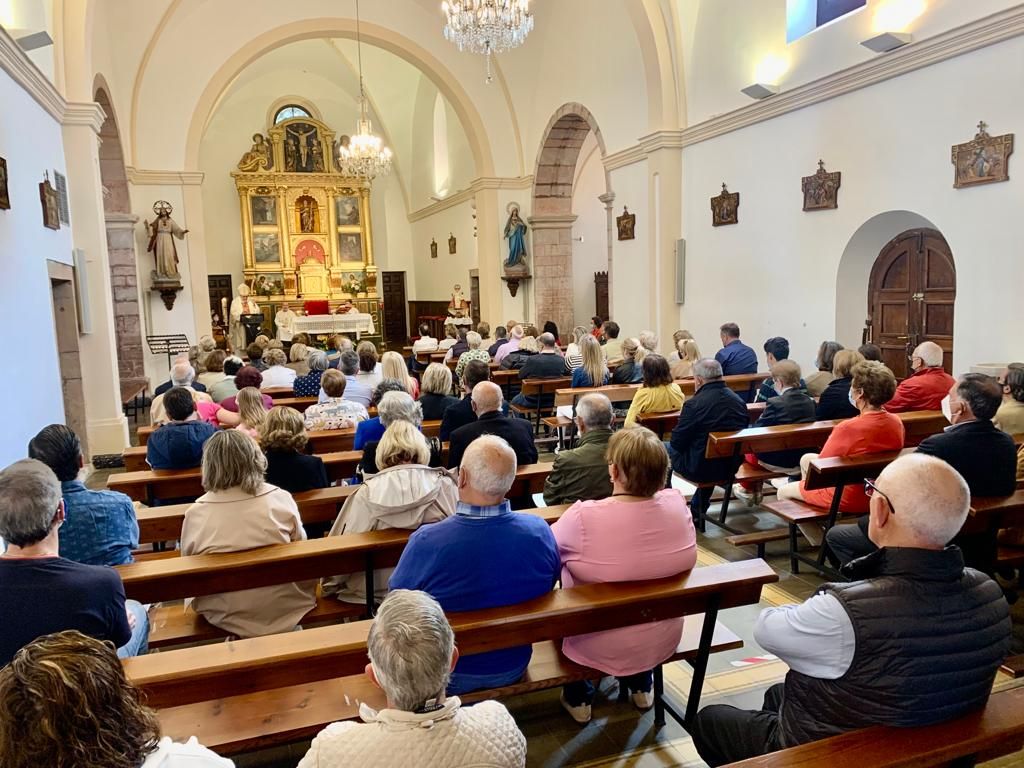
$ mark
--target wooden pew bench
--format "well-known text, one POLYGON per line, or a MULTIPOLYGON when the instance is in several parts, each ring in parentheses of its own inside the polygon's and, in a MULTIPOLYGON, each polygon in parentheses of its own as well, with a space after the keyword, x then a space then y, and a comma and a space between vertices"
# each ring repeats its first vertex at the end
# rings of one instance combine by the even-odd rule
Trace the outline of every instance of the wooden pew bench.
MULTIPOLYGON (((316 606, 300 622, 304 627, 368 616, 372 611, 372 590, 374 570, 396 565, 413 531, 388 529, 270 546, 240 552, 184 556, 176 552, 162 553, 161 557, 118 567, 127 596, 145 604, 165 602, 247 588, 253 588, 293 581, 314 580, 343 573, 363 573, 368 588, 365 605, 350 604, 318 595, 316 606)), ((156 648, 221 638, 227 635, 182 604, 156 606, 150 610, 151 629, 149 645, 156 648)), ((570 505, 561 505, 527 510, 552 525, 570 505)))
POLYGON ((510 402, 509 411, 533 422, 535 434, 539 432, 543 418, 554 414, 554 406, 543 405, 541 401, 547 396, 554 396, 559 389, 567 388, 571 383, 571 378, 565 377, 545 379, 527 379, 521 381, 520 394, 538 399, 538 406, 534 407, 519 405, 510 402))
MULTIPOLYGON (((362 699, 379 703, 379 697, 370 698, 362 681, 369 621, 361 621, 279 635, 172 651, 125 660, 126 675, 147 694, 149 704, 159 709, 164 732, 177 739, 187 730, 207 745, 225 754, 311 736, 329 722, 356 714, 344 707, 362 699)), ((664 702, 662 668, 655 671, 656 722, 663 723, 665 710, 681 721, 689 721, 697 711, 709 655, 715 646, 736 647, 737 640, 717 625, 718 610, 757 603, 763 586, 779 578, 765 562, 755 560, 701 567, 677 577, 649 582, 587 585, 552 592, 519 605, 449 615, 461 653, 465 655, 520 645, 557 642, 563 637, 686 615, 704 614, 695 648, 684 634, 679 657, 692 659, 694 673, 684 717, 664 702)), ((569 663, 541 652, 526 679, 517 685, 478 694, 483 699, 559 686, 572 679, 596 677, 595 671, 570 668, 569 663)))
POLYGON ((877 726, 855 731, 766 755, 729 764, 733 768, 931 768, 973 765, 973 762, 955 762, 961 758, 975 758, 981 762, 1019 751, 1024 745, 1024 687, 994 692, 983 709, 954 720, 930 726, 911 728, 877 726))

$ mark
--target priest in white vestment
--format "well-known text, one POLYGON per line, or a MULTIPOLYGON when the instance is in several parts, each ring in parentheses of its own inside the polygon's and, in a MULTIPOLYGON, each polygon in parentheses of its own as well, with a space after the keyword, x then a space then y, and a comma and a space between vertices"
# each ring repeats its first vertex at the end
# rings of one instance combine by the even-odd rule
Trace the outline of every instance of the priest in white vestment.
POLYGON ((293 335, 293 324, 297 316, 288 303, 285 303, 275 316, 276 338, 283 342, 291 342, 293 335))
POLYGON ((241 322, 242 315, 259 313, 258 303, 249 298, 249 287, 244 283, 237 287, 237 296, 233 299, 230 309, 229 339, 233 351, 237 354, 242 353, 247 347, 245 329, 241 322))

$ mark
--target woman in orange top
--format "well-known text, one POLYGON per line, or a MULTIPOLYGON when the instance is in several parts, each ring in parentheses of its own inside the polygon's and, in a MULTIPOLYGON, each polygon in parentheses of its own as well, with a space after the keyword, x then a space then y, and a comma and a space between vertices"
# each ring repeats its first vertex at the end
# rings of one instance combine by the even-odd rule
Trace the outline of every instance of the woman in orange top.
MULTIPOLYGON (((886 412, 882 407, 895 395, 896 381, 892 372, 881 362, 866 361, 856 364, 851 372, 850 402, 858 409, 860 415, 840 423, 833 429, 820 454, 805 454, 801 460, 802 475, 806 477, 810 461, 815 458, 848 457, 903 449, 905 431, 902 421, 897 415, 886 412)), ((800 500, 817 507, 830 508, 834 495, 834 489, 805 490, 805 480, 786 485, 778 491, 778 498, 800 500)), ((863 514, 868 512, 869 501, 860 483, 845 487, 840 504, 840 512, 848 514, 863 514)), ((824 533, 818 524, 805 524, 800 528, 812 543, 820 544, 824 533)))

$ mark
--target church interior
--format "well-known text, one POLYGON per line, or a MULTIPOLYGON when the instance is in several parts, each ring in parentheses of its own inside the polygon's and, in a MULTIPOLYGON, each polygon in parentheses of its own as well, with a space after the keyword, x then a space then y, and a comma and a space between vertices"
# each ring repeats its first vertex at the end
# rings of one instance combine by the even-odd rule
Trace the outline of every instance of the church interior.
MULTIPOLYGON (((124 678, 154 710, 160 736, 205 746, 195 766, 431 765, 628 766, 1024 766, 1024 615, 1016 596, 1024 555, 1024 436, 1002 414, 1024 414, 1024 262, 1013 220, 1024 208, 1013 138, 1024 126, 1024 4, 1013 0, 308 0, 0 0, 0 307, 5 326, 23 323, 22 374, 5 379, 0 467, 19 467, 47 425, 65 425, 78 440, 84 488, 127 493, 135 510, 133 552, 117 565, 125 597, 148 610, 149 654, 123 660, 124 678), (337 535, 367 465, 356 417, 304 430, 301 453, 324 459, 326 487, 285 493, 304 541, 195 550, 184 543, 194 508, 214 492, 210 445, 189 469, 158 469, 146 442, 163 429, 155 405, 168 392, 258 368, 257 419, 319 407, 366 373, 420 400, 418 428, 450 474, 452 518, 478 508, 476 462, 461 481, 442 415, 428 415, 426 393, 465 403, 467 421, 484 423, 483 385, 463 388, 479 349, 507 418, 529 433, 531 462, 517 448, 510 507, 550 523, 563 558, 554 596, 458 608, 433 591, 453 627, 455 659, 533 643, 533 660, 520 681, 464 689, 459 723, 496 700, 526 741, 494 747, 490 763, 431 754, 416 738, 441 738, 433 721, 364 753, 326 755, 330 723, 377 722, 362 710, 397 707, 375 653, 388 614, 373 583, 409 584, 414 535, 369 546, 357 538, 420 525, 383 524, 337 535), (855 723, 800 730, 792 720, 831 716, 876 683, 865 708, 927 707, 942 691, 860 655, 875 642, 883 657, 915 632, 969 621, 951 609, 895 622, 888 640, 861 600, 829 529, 854 529, 843 491, 862 494, 864 543, 876 552, 911 551, 886 524, 912 535, 908 505, 937 509, 943 470, 901 456, 838 448, 810 378, 852 378, 847 416, 893 419, 904 452, 978 421, 1016 446, 1006 492, 983 492, 955 461, 941 462, 973 496, 956 540, 972 573, 997 592, 1007 637, 971 711, 959 659, 979 656, 983 629, 930 659, 930 672, 952 696, 945 722, 859 713, 855 723), (588 441, 591 391, 611 407, 610 447, 597 461, 605 493, 563 499, 584 505, 634 494, 617 436, 644 426, 664 460, 669 494, 684 503, 695 561, 671 571, 567 583, 563 540, 573 508, 545 492, 588 441), (282 577, 317 581, 346 566, 361 579, 356 604, 326 598, 324 581, 298 631, 238 633, 195 613, 217 590, 283 589, 282 577), (661 626, 686 627, 639 695, 625 672, 576 659, 561 638, 661 626), (772 615, 827 596, 856 650, 839 659, 840 635, 805 627, 800 644, 833 645, 833 655, 765 642, 772 615), (737 462, 719 479, 684 470, 685 423, 724 376, 728 404, 709 405, 696 461, 737 462), (899 394, 927 369, 946 382, 932 404, 888 410, 870 394, 884 376, 899 394), (741 753, 755 725, 716 722, 703 714, 720 707, 773 713, 767 748, 741 753), (637 418, 629 401, 657 379, 656 360, 679 398, 637 418), (811 416, 758 421, 797 389, 811 416), (564 368, 534 379, 516 372, 542 358, 553 348, 564 368), (741 372, 728 352, 740 337, 758 362, 741 372), (777 466, 760 455, 765 446, 797 456, 777 466), (985 417, 984 394, 997 385, 1002 404, 985 417), (815 481, 830 494, 822 509, 810 505, 815 481), (586 705, 572 704, 585 679, 593 680, 586 705), (724 427, 723 412, 736 405, 741 423, 724 427), (783 704, 767 706, 777 683, 786 685, 783 704), (509 367, 498 342, 523 352, 509 367)), ((230 415, 215 396, 188 418, 255 437, 258 457, 268 430, 250 423, 242 381, 232 382, 230 415)), ((0 503, 0 564, 23 551, 0 503)), ((64 764, 20 755, 17 743, 0 736, 0 765, 64 764)), ((374 392, 361 417, 381 420, 389 394, 374 392)), ((74 521, 64 476, 64 501, 50 536, 74 521)), ((997 465, 995 449, 976 447, 974 464, 997 465)), ((376 420, 379 457, 392 425, 376 420)), ((0 667, 0 700, 15 693, 0 667)), ((0 701, 0 733, 14 709, 0 701)))

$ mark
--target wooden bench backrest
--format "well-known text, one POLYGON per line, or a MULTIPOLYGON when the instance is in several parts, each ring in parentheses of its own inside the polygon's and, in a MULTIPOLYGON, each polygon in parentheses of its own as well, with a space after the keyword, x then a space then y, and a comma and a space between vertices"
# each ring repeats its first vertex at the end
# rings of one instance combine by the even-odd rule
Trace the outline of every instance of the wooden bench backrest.
MULTIPOLYGON (((765 452, 805 448, 821 448, 833 429, 842 420, 830 420, 801 424, 793 424, 768 427, 751 427, 743 430, 711 433, 707 445, 706 458, 728 457, 738 452, 765 452)), ((948 423, 939 411, 918 411, 899 414, 906 432, 905 446, 916 446, 926 437, 939 432, 948 423)))
POLYGON ((951 765, 956 758, 980 754, 990 758, 1015 752, 1024 744, 1024 688, 1014 688, 993 693, 984 709, 953 720, 929 726, 909 728, 874 726, 730 764, 731 768, 885 768, 925 768, 951 765))
MULTIPOLYGON (((386 529, 365 533, 357 533, 275 545, 237 552, 173 557, 143 561, 117 567, 128 597, 146 604, 349 573, 363 573, 369 561, 374 568, 387 568, 396 564, 413 531, 402 529, 386 529)), ((553 524, 570 505, 525 510, 553 524)))
MULTIPOLYGON (((179 504, 144 508, 137 511, 140 544, 179 540, 185 513, 191 504, 179 504)), ((303 523, 307 525, 316 523, 333 522, 342 504, 359 486, 332 486, 327 488, 314 490, 293 494, 303 523)))
POLYGON ((805 482, 808 490, 834 488, 840 485, 852 485, 861 484, 867 478, 874 478, 890 463, 900 456, 900 450, 847 457, 816 459, 811 461, 805 482))
POLYGON ((295 397, 293 387, 268 387, 266 388, 261 388, 261 394, 269 395, 275 401, 285 398, 291 398, 295 397))
POLYGON ((1017 528, 1024 527, 1024 489, 1018 489, 1013 495, 1002 497, 972 497, 969 516, 963 530, 972 531, 992 530, 1002 528, 1017 528))
MULTIPOLYGON (((533 600, 511 606, 449 615, 462 654, 472 654, 703 612, 712 604, 722 609, 758 603, 763 585, 779 580, 777 574, 762 560, 755 559, 695 568, 688 573, 666 579, 638 582, 591 584, 551 592, 533 600)), ((357 622, 155 654, 125 660, 124 667, 130 680, 145 691, 150 706, 161 708, 360 673, 366 663, 366 643, 370 622, 357 622)))
POLYGON ((524 395, 539 395, 552 394, 556 393, 558 389, 566 388, 571 382, 571 377, 558 377, 560 378, 540 379, 528 379, 522 380, 521 393, 524 395))
POLYGON ((608 385, 600 387, 572 388, 562 388, 555 390, 554 406, 570 406, 575 407, 580 398, 588 394, 597 393, 605 394, 613 403, 633 400, 636 391, 640 388, 641 384, 628 384, 624 385, 608 385))

